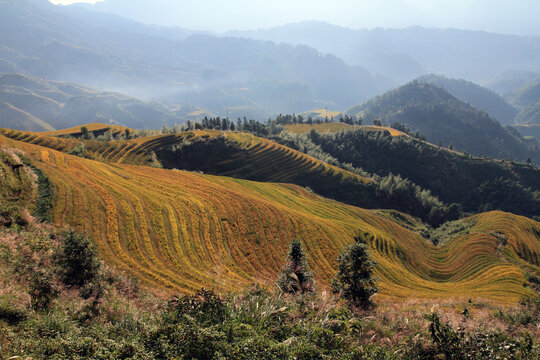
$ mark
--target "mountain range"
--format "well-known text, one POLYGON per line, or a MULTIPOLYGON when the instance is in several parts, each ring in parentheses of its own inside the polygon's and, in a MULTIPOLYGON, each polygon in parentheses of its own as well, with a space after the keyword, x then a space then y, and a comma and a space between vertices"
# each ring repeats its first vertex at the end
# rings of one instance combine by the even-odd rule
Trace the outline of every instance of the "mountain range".
POLYGON ((224 38, 176 29, 165 30, 106 14, 90 11, 80 7, 57 7, 44 0, 1 0, 0 5, 0 72, 19 73, 47 79, 79 83, 110 91, 115 91, 146 99, 158 98, 163 101, 176 104, 192 104, 218 113, 233 114, 237 108, 256 114, 263 120, 270 114, 281 112, 300 112, 323 106, 345 108, 391 87, 394 83, 385 77, 373 75, 364 68, 346 63, 335 56, 322 53, 312 48, 237 38, 224 38))
POLYGON ((497 34, 484 32, 452 29, 437 29, 417 27, 402 29, 374 29, 352 30, 324 23, 311 21, 293 24, 289 24, 268 29, 249 31, 231 31, 226 35, 313 46, 321 51, 337 55, 352 64, 360 65, 401 82, 406 82, 426 73, 436 73, 455 78, 464 78, 481 84, 489 82, 510 69, 537 71, 540 60, 540 37, 497 34))

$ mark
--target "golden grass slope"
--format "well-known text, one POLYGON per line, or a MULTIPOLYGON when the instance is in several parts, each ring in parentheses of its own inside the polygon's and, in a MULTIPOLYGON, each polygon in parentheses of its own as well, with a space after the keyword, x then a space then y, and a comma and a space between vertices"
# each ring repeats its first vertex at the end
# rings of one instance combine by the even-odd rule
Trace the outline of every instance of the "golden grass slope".
POLYGON ((358 129, 363 129, 369 131, 387 131, 393 136, 406 136, 406 134, 398 130, 394 129, 390 127, 371 125, 362 126, 354 125, 350 125, 345 123, 335 122, 329 122, 331 123, 311 124, 295 124, 285 125, 285 129, 289 132, 298 134, 309 133, 313 129, 321 133, 333 133, 341 131, 353 130, 358 129))
POLYGON ((216 288, 221 291, 236 290, 256 281, 271 287, 283 263, 290 241, 295 238, 301 239, 320 287, 326 289, 336 270, 336 258, 346 245, 352 242, 354 233, 360 231, 374 235, 370 243, 373 258, 379 263, 376 271, 382 295, 400 297, 480 297, 508 303, 533 292, 524 285, 523 269, 539 274, 540 224, 529 219, 500 212, 482 214, 467 220, 474 223, 468 234, 462 234, 440 248, 433 247, 418 235, 372 212, 319 197, 293 185, 255 182, 224 177, 122 164, 113 164, 80 158, 46 148, 0 137, 2 149, 20 148, 49 176, 55 187, 53 220, 58 226, 72 226, 92 234, 99 247, 101 256, 109 263, 132 273, 149 285, 175 292, 191 292, 203 286, 216 288))
POLYGON ((329 119, 336 118, 343 114, 339 111, 332 111, 325 108, 320 108, 302 113, 301 115, 306 118, 310 117, 316 119, 324 119, 328 118, 329 119))

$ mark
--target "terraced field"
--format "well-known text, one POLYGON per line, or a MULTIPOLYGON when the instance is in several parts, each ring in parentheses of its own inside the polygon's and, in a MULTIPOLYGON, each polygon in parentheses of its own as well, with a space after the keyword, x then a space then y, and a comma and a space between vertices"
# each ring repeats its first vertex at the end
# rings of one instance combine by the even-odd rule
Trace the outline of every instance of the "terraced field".
MULTIPOLYGON (((482 214, 466 220, 472 227, 440 248, 433 247, 418 235, 373 212, 319 197, 294 185, 255 182, 225 177, 123 164, 102 162, 77 157, 36 145, 10 139, 0 135, 2 158, 18 156, 11 149, 23 150, 50 179, 55 187, 53 218, 58 226, 72 226, 90 233, 98 244, 101 256, 109 263, 133 273, 147 284, 172 292, 182 291, 191 292, 203 286, 216 288, 221 291, 237 290, 255 281, 271 287, 282 264, 290 242, 294 238, 301 238, 320 287, 325 290, 336 270, 336 258, 358 231, 366 234, 375 260, 379 263, 376 271, 383 296, 468 297, 482 297, 504 302, 514 301, 533 292, 525 287, 524 269, 540 276, 540 224, 529 219, 500 212, 482 214)), ((0 177, 5 178, 12 167, 5 165, 0 177)), ((251 140, 245 137, 245 146, 251 146, 251 140)))
MULTIPOLYGON (((115 136, 123 133, 128 128, 123 126, 97 123, 92 123, 85 125, 89 132, 100 132, 111 131, 115 136)), ((77 137, 82 135, 81 126, 71 128, 44 132, 39 133, 43 135, 56 136, 73 136, 77 137)))
POLYGON ((354 125, 350 125, 345 123, 341 123, 331 122, 333 123, 312 124, 314 125, 306 124, 299 124, 285 125, 285 129, 290 132, 298 134, 309 133, 313 129, 321 133, 332 133, 342 131, 352 130, 359 129, 363 129, 369 131, 387 131, 393 136, 402 136, 406 134, 398 130, 394 129, 390 127, 371 125, 363 126, 354 125))
MULTIPOLYGON (((366 182, 370 180, 335 166, 329 165, 308 155, 266 139, 245 133, 213 131, 194 131, 121 141, 103 141, 66 139, 49 136, 44 133, 35 133, 4 129, 0 129, 0 134, 16 140, 38 145, 65 152, 73 150, 79 143, 85 143, 85 152, 88 157, 98 160, 116 163, 139 165, 149 165, 161 160, 156 154, 161 154, 173 145, 200 140, 208 140, 220 138, 232 144, 235 149, 231 152, 224 154, 224 158, 217 162, 213 162, 211 167, 213 173, 220 175, 277 182, 291 182, 296 176, 308 176, 315 175, 330 179, 349 180, 361 182, 366 182)), ((173 162, 167 167, 172 168, 178 167, 173 162)), ((199 163, 203 164, 206 159, 202 158, 199 163)))

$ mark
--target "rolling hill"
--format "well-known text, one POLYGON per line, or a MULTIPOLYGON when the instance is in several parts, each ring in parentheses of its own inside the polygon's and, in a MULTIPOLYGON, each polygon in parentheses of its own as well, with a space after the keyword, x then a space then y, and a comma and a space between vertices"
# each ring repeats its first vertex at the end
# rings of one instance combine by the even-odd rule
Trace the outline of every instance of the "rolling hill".
MULTIPOLYGON (((290 182, 298 176, 327 176, 334 179, 351 180, 364 183, 371 181, 349 171, 325 163, 312 157, 269 140, 245 133, 224 132, 215 130, 203 130, 117 141, 83 140, 58 138, 54 136, 77 136, 81 134, 79 127, 57 131, 37 133, 33 132, 25 132, 7 129, 0 129, 0 133, 9 138, 66 152, 73 151, 79 143, 85 144, 84 156, 107 162, 149 166, 158 161, 168 169, 178 168, 188 170, 209 171, 224 175, 247 179, 282 182, 290 182), (184 153, 181 147, 188 147, 197 142, 201 142, 199 152, 189 151, 184 153), (225 153, 220 146, 229 146, 234 148, 225 153), (197 164, 188 156, 194 156, 200 159, 201 163, 197 164)), ((87 124, 88 130, 98 133, 106 131, 121 134, 128 128, 108 126, 104 124, 87 124)))
POLYGON ((301 238, 317 280, 325 288, 336 270, 336 257, 356 232, 361 232, 372 249, 372 256, 379 264, 376 271, 382 295, 397 297, 445 297, 486 298, 508 303, 533 292, 525 286, 524 271, 539 274, 540 225, 532 220, 502 212, 485 213, 462 221, 464 230, 454 235, 452 239, 439 247, 432 246, 415 233, 382 215, 319 197, 294 185, 256 182, 204 174, 94 161, 73 156, 40 146, 9 139, 2 135, 0 139, 2 176, 16 189, 17 182, 28 180, 27 169, 19 164, 25 159, 44 172, 54 186, 52 217, 57 226, 69 225, 92 234, 102 256, 108 263, 134 274, 147 284, 171 292, 192 292, 203 286, 224 290, 237 290, 255 281, 271 286, 281 266, 290 241, 294 238, 301 238))
POLYGON ((7 102, 3 101, 0 104, 0 118, 2 119, 1 124, 6 127, 16 129, 34 131, 45 131, 54 130, 54 128, 49 124, 27 112, 18 108, 7 102))
MULTIPOLYGON (((224 132, 215 130, 192 131, 126 140, 109 141, 68 139, 48 136, 55 133, 38 133, 24 132, 0 128, 0 134, 13 139, 50 148, 68 153, 76 153, 84 157, 117 164, 126 164, 188 170, 243 179, 269 182, 290 183, 310 188, 315 193, 351 204, 372 208, 377 207, 376 190, 372 179, 324 162, 313 157, 270 140, 245 133, 224 132)), ((114 130, 107 126, 91 123, 87 128, 97 133, 114 130)), ((80 129, 75 128, 60 132, 61 136, 69 135, 74 136, 80 135, 80 129)))
POLYGON ((516 117, 516 123, 524 125, 540 125, 540 75, 538 75, 528 80, 528 84, 517 90, 507 95, 506 98, 514 105, 521 110, 516 117))
POLYGON ((519 109, 523 109, 537 103, 540 98, 540 75, 537 75, 527 80, 527 83, 522 87, 506 95, 505 97, 508 101, 519 109))
MULTIPOLYGON (((275 139, 283 144, 246 133, 211 130, 199 130, 159 135, 128 140, 102 141, 58 138, 39 133, 0 129, 0 133, 10 138, 101 161, 196 171, 212 174, 259 181, 287 182, 308 187, 316 193, 348 204, 372 209, 389 208, 407 212, 435 226, 459 215, 451 205, 459 204, 463 210, 477 213, 487 209, 498 209, 532 217, 540 215, 540 185, 537 180, 540 174, 537 168, 531 165, 473 157, 424 142, 391 128, 372 126, 352 126, 342 123, 285 125, 286 130, 275 139), (497 197, 489 193, 494 187, 498 187, 497 197)), ((112 129, 103 124, 89 124, 88 128, 98 134, 112 129)), ((62 135, 81 136, 80 128, 61 131, 62 135)), ((120 136, 125 131, 120 128, 120 136)))
POLYGON ((524 141, 519 134, 503 127, 486 113, 478 110, 453 96, 439 86, 414 81, 397 89, 390 91, 363 104, 350 108, 346 113, 352 116, 360 116, 366 121, 379 118, 384 124, 391 124, 395 122, 403 123, 413 131, 418 131, 427 138, 430 142, 447 146, 451 144, 455 148, 476 155, 482 155, 502 159, 508 158, 523 161, 529 158, 540 164, 540 153, 524 141))
MULTIPOLYGON (((394 136, 388 131, 366 131, 360 127, 352 127, 335 133, 311 132, 293 136, 286 136, 287 141, 292 142, 291 147, 319 148, 322 156, 330 156, 342 164, 349 164, 354 167, 362 169, 369 174, 385 177, 398 175, 429 191, 441 201, 449 204, 454 203, 460 204, 464 211, 481 212, 487 209, 498 209, 531 217, 540 216, 540 169, 532 164, 476 157, 429 143, 410 136, 394 136)), ((411 189, 398 187, 391 191, 408 193, 411 189)))
POLYGON ((63 82, 49 81, 19 74, 5 74, 0 76, 0 109, 6 114, 0 122, 2 126, 20 130, 35 131, 45 131, 68 128, 83 123, 98 122, 123 125, 135 128, 143 128, 151 123, 165 125, 171 125, 177 122, 194 118, 179 110, 175 111, 157 102, 147 102, 117 93, 105 92, 81 85, 63 82))

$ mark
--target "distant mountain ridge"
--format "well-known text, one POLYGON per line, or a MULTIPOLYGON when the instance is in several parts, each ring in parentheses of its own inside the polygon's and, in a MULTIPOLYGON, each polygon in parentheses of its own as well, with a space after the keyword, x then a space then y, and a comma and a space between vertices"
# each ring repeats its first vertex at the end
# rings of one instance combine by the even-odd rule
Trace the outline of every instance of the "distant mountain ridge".
POLYGON ((537 71, 540 60, 540 37, 497 34, 480 31, 415 27, 400 29, 372 29, 352 30, 321 22, 307 21, 265 29, 246 31, 229 31, 227 35, 279 42, 289 42, 295 44, 304 44, 338 56, 353 64, 361 65, 371 70, 401 81, 408 81, 427 73, 440 73, 456 78, 464 78, 483 84, 509 69, 527 69, 537 71), (396 72, 396 66, 401 69, 396 72))
POLYGON ((527 143, 517 133, 503 127, 486 113, 478 110, 453 96, 440 86, 414 81, 396 89, 390 91, 363 104, 353 107, 346 111, 348 115, 362 117, 366 122, 377 118, 387 125, 396 122, 403 123, 413 131, 417 131, 426 136, 428 141, 454 147, 476 155, 482 155, 502 159, 510 158, 523 161, 528 158, 534 158, 536 163, 540 161, 540 151, 532 145, 527 143))
POLYGON ((499 95, 504 96, 525 86, 531 78, 532 78, 537 74, 533 71, 519 70, 510 70, 502 73, 485 83, 484 86, 489 89, 498 93, 499 95))
POLYGON ((436 85, 441 87, 457 98, 472 105, 472 106, 487 113, 493 118, 497 120, 502 124, 506 125, 510 125, 514 123, 517 111, 513 106, 509 104, 500 96, 494 92, 471 82, 462 79, 458 80, 432 74, 419 77, 418 81, 436 85))

